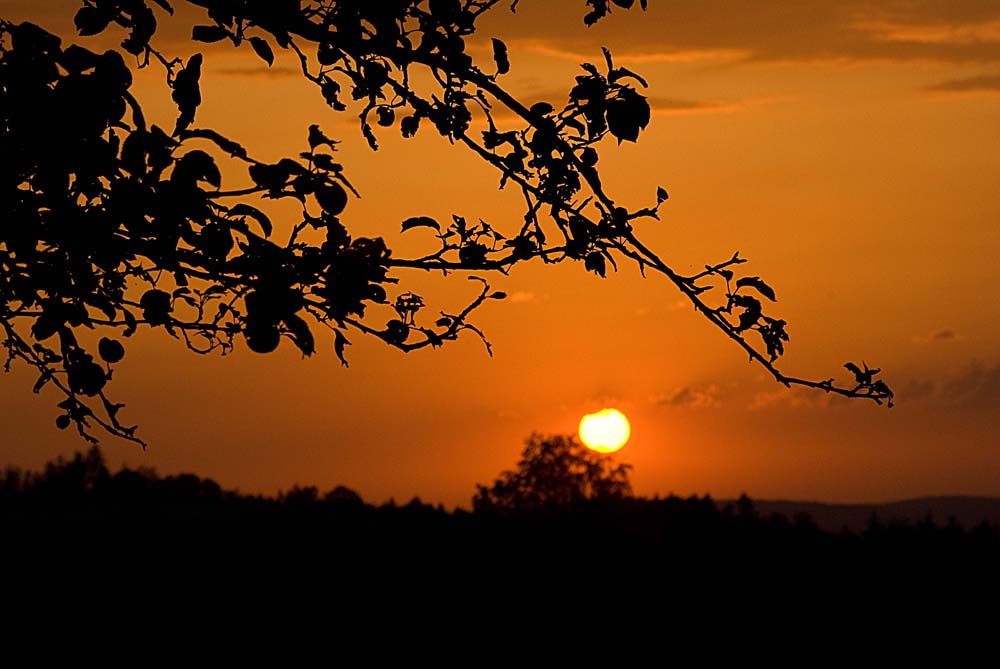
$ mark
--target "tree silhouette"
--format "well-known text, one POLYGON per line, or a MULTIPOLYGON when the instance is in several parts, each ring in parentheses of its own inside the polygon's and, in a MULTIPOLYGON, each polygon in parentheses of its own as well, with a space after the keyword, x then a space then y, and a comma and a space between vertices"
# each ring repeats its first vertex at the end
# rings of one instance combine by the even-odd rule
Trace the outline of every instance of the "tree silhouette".
MULTIPOLYGON (((634 222, 658 218, 668 191, 651 187, 650 204, 629 210, 604 189, 597 167, 604 139, 635 142, 651 120, 642 76, 616 64, 606 48, 601 65, 584 64, 561 107, 543 101, 528 108, 499 83, 512 66, 505 43, 493 38, 491 63, 476 63, 467 47, 482 15, 518 0, 184 0, 207 10, 207 23, 193 27, 192 40, 249 48, 270 66, 277 48, 295 55, 303 74, 335 112, 358 111, 362 133, 374 150, 381 132, 431 132, 474 153, 497 170, 501 188, 517 189, 526 203, 523 224, 505 231, 458 215, 443 223, 416 212, 400 229, 433 233, 434 246, 418 258, 395 257, 381 237, 352 236, 341 218, 355 190, 335 156, 338 143, 312 124, 299 151, 274 163, 259 161, 238 141, 197 123, 203 55, 180 61, 155 48, 157 22, 174 11, 167 0, 85 0, 74 18, 80 36, 124 30, 120 49, 99 53, 63 40, 33 24, 0 21, 0 203, 0 329, 8 363, 25 362, 40 374, 34 391, 53 385, 64 395, 56 423, 93 441, 93 423, 116 436, 143 443, 105 391, 113 368, 126 354, 123 342, 141 327, 162 329, 196 353, 229 352, 242 340, 254 352, 269 353, 286 338, 306 356, 317 351, 315 329, 326 328, 342 363, 353 333, 367 334, 403 351, 440 346, 466 332, 488 341, 469 317, 480 305, 506 296, 492 289, 484 275, 508 274, 519 263, 576 261, 601 277, 624 260, 665 277, 710 322, 779 381, 891 404, 892 392, 873 370, 848 364, 856 379, 847 385, 789 377, 773 366, 788 339, 785 321, 764 313, 776 293, 761 277, 734 274, 745 261, 738 253, 693 275, 679 274, 637 238, 634 222), (425 300, 401 283, 409 270, 465 274, 477 284, 466 305, 428 317, 425 300), (132 90, 132 69, 162 66, 178 113, 173 129, 148 123, 132 90), (302 218, 287 230, 273 227, 263 203, 282 198, 299 202, 302 218), (244 165, 245 182, 224 189, 218 159, 244 165), (708 303, 706 293, 715 286, 719 299, 708 303), (488 129, 473 132, 474 120, 488 129)), ((586 0, 588 25, 605 17, 614 7, 632 8, 633 0, 586 0)))
POLYGON ((574 437, 557 435, 549 437, 533 434, 528 440, 515 471, 504 471, 491 486, 477 485, 477 492, 473 499, 473 508, 477 511, 528 511, 551 507, 566 508, 583 501, 619 499, 633 496, 628 474, 632 466, 625 464, 616 464, 612 457, 589 450, 574 437))

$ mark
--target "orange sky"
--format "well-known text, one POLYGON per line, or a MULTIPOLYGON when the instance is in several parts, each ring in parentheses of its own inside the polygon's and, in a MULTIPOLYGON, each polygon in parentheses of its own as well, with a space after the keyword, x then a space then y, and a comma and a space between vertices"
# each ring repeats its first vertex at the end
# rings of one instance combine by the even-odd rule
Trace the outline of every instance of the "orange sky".
MULTIPOLYGON (((111 389, 151 445, 148 452, 106 439, 110 461, 197 472, 246 491, 272 492, 296 483, 355 488, 371 501, 421 499, 466 505, 475 487, 513 464, 530 431, 574 433, 580 415, 614 405, 631 418, 634 436, 619 458, 634 464, 637 492, 872 501, 946 492, 1000 495, 1000 448, 994 430, 1000 407, 999 302, 988 292, 999 278, 1000 217, 1000 1, 780 1, 676 3, 652 0, 647 13, 620 11, 590 30, 582 26, 583 0, 521 0, 516 16, 501 10, 483 24, 482 38, 504 38, 514 67, 504 83, 525 100, 562 103, 583 58, 599 63, 601 44, 649 80, 655 114, 636 145, 605 142, 600 166, 607 189, 631 207, 646 205, 660 184, 672 193, 661 223, 640 223, 639 236, 681 272, 726 258, 738 249, 778 292, 777 314, 789 321, 791 340, 781 368, 800 376, 827 378, 849 359, 882 366, 899 399, 893 410, 778 387, 655 276, 643 281, 630 266, 602 281, 579 266, 524 266, 492 283, 513 298, 483 307, 476 318, 495 346, 493 358, 471 337, 439 350, 405 355, 355 334, 348 370, 341 367, 328 341, 307 361, 288 345, 263 358, 243 349, 226 358, 193 356, 162 332, 142 333, 131 342, 111 389)), ((344 141, 339 156, 364 199, 351 203, 344 220, 356 234, 385 236, 399 256, 431 248, 418 231, 399 236, 399 222, 413 215, 482 217, 504 231, 521 218, 519 195, 497 192, 497 175, 476 157, 427 132, 408 142, 383 132, 379 153, 369 151, 350 115, 336 115, 295 75, 293 61, 282 54, 268 73, 250 51, 207 47, 200 125, 221 129, 265 160, 299 151, 311 122, 344 141)), ((32 396, 33 375, 18 368, 0 380, 0 462, 34 467, 83 445, 71 433, 54 429, 55 395, 32 396)), ((33 20, 68 36, 76 1, 0 0, 0 17, 33 20)), ((475 291, 462 277, 417 277, 412 287, 440 309, 455 308, 475 291)), ((136 84, 149 116, 171 124, 174 113, 160 71, 149 69, 136 84)), ((164 23, 157 43, 172 53, 187 54, 194 47, 183 39, 193 12, 164 23)))

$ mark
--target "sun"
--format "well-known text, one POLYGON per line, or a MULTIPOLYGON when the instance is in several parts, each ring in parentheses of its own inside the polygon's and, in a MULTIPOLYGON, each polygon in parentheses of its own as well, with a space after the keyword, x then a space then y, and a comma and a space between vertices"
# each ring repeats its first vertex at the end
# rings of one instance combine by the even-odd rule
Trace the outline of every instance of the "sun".
POLYGON ((610 453, 620 450, 628 441, 631 431, 629 421, 618 409, 608 408, 592 414, 587 414, 580 420, 579 433, 584 444, 592 450, 602 453, 610 453))

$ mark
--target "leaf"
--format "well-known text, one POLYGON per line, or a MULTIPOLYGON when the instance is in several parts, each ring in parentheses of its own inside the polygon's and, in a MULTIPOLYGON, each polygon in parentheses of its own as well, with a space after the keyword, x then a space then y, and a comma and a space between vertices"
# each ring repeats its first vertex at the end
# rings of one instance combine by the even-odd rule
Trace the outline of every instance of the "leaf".
POLYGON ((126 328, 123 333, 126 338, 131 337, 137 330, 137 320, 133 314, 127 310, 123 309, 122 312, 122 318, 125 322, 126 328))
POLYGON ((335 145, 340 143, 327 137, 316 123, 309 127, 309 132, 308 141, 311 148, 313 150, 320 146, 327 146, 332 149, 336 149, 335 145))
POLYGON ((114 15, 105 9, 88 6, 84 6, 75 15, 74 22, 79 35, 84 36, 92 36, 100 33, 106 29, 113 19, 114 15))
POLYGON ((736 283, 737 288, 745 287, 750 287, 756 289, 762 295, 772 301, 776 301, 775 291, 759 277, 753 276, 755 277, 741 277, 736 283))
POLYGON ((606 276, 606 262, 604 256, 599 252, 595 251, 587 254, 585 261, 585 268, 589 271, 593 271, 604 279, 606 276))
POLYGON ((221 173, 213 158, 205 152, 200 150, 193 150, 182 157, 176 164, 171 180, 175 182, 194 182, 202 180, 217 188, 221 187, 221 173))
POLYGON ((99 56, 88 49, 75 45, 71 45, 64 50, 59 63, 70 73, 77 74, 94 67, 99 63, 99 56))
POLYGON ((335 182, 331 182, 319 186, 314 194, 317 201, 325 212, 332 216, 337 216, 343 212, 347 205, 348 201, 347 193, 342 186, 335 182))
POLYGON ((295 344, 305 356, 311 356, 315 351, 315 341, 308 325, 303 319, 294 314, 285 316, 282 320, 288 329, 295 344))
POLYGON ((266 40, 260 37, 250 37, 249 41, 253 49, 258 56, 267 63, 269 67, 273 65, 274 59, 274 55, 272 50, 266 40))
POLYGON ((418 116, 407 116, 401 120, 400 126, 401 132, 404 138, 411 138, 415 135, 419 128, 420 120, 418 116))
POLYGON ((346 111, 346 106, 338 98, 341 88, 340 83, 328 77, 325 77, 321 86, 321 93, 328 104, 337 111, 346 111))
POLYGON ((669 195, 667 191, 662 187, 658 187, 657 192, 657 200, 658 204, 665 202, 669 199, 669 195))
POLYGON ((651 118, 651 110, 647 99, 633 89, 628 87, 620 89, 618 97, 608 102, 606 116, 609 131, 621 142, 626 141, 635 142, 638 138, 640 131, 648 126, 651 118))
POLYGON ((871 385, 874 375, 882 371, 879 369, 869 369, 863 361, 864 371, 855 364, 851 362, 847 363, 843 366, 854 374, 857 382, 862 385, 871 385))
POLYGON ((233 157, 243 159, 247 159, 247 152, 245 148, 238 143, 223 136, 219 133, 213 130, 207 129, 196 129, 192 130, 186 130, 181 133, 179 137, 182 141, 192 138, 199 138, 206 139, 213 142, 222 150, 233 157))
POLYGON ((116 340, 104 337, 100 340, 98 346, 98 351, 102 360, 109 363, 115 363, 119 362, 124 358, 125 352, 124 346, 116 340))
POLYGON ((440 224, 432 218, 424 216, 419 217, 412 217, 406 220, 402 224, 402 232, 405 232, 411 229, 419 227, 429 227, 441 232, 440 224))
POLYGON ((212 43, 226 39, 230 35, 226 29, 219 26, 213 26, 199 25, 192 28, 192 39, 199 42, 212 43))
POLYGON ((269 218, 263 212, 256 208, 243 203, 239 203, 230 209, 230 215, 237 216, 248 216, 256 220, 263 230, 265 237, 269 237, 273 231, 273 226, 269 218))
POLYGON ((336 355, 344 367, 350 367, 345 357, 345 350, 346 346, 351 344, 341 330, 335 330, 335 341, 334 346, 336 355))
POLYGON ((612 84, 623 78, 632 78, 639 82, 644 88, 648 88, 648 84, 646 80, 636 73, 626 68, 616 68, 609 73, 608 79, 612 84))
POLYGON ((51 372, 47 371, 43 371, 33 387, 33 393, 38 394, 43 389, 46 384, 52 380, 53 376, 51 372))
POLYGON ((201 98, 199 82, 203 59, 201 54, 194 54, 189 60, 186 66, 177 73, 173 83, 172 99, 177 105, 180 112, 173 135, 176 136, 188 128, 194 120, 197 108, 201 103, 201 98))
POLYGON ((507 293, 501 291, 497 291, 489 295, 489 299, 503 300, 508 297, 507 293))
POLYGON ((497 74, 502 75, 510 72, 510 64, 507 46, 504 42, 494 37, 492 41, 494 59, 497 65, 497 74))
POLYGON ((611 51, 607 48, 602 46, 601 49, 605 59, 609 72, 609 73, 614 70, 614 66, 611 51))
POLYGON ((530 109, 531 114, 541 117, 554 112, 555 110, 551 104, 546 102, 537 102, 530 109))

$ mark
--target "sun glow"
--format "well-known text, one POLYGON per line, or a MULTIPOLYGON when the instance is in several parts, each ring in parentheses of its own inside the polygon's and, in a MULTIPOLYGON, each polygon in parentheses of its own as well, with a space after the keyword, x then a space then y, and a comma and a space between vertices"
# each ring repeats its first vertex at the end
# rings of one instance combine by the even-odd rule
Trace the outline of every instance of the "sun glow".
POLYGON ((620 450, 628 441, 631 431, 629 421, 618 409, 604 409, 596 413, 586 415, 580 420, 579 433, 584 444, 592 450, 602 453, 610 453, 620 450))

